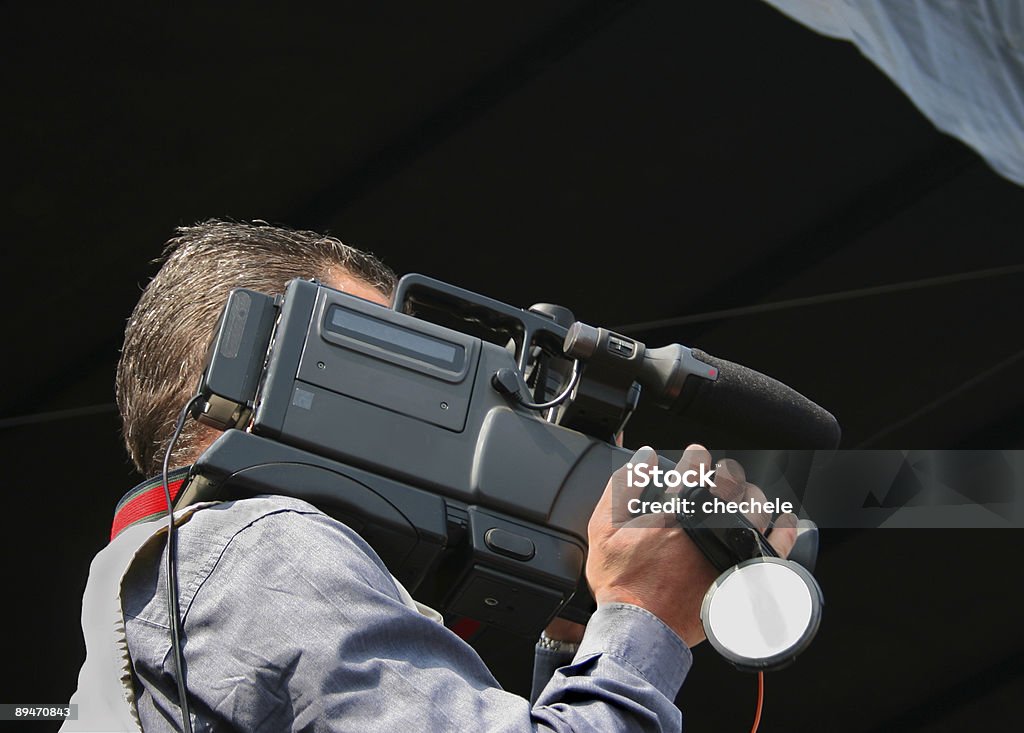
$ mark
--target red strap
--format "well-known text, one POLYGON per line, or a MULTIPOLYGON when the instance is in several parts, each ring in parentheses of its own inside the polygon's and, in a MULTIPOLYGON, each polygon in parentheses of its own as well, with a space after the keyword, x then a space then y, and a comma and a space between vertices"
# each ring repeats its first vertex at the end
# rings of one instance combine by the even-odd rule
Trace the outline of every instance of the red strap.
MULTIPOLYGON (((146 482, 129 493, 119 504, 115 514, 111 530, 111 541, 124 529, 137 522, 158 517, 167 513, 167 503, 164 492, 161 477, 146 482)), ((176 498, 187 476, 187 470, 182 472, 176 472, 176 477, 168 482, 172 504, 176 498)))

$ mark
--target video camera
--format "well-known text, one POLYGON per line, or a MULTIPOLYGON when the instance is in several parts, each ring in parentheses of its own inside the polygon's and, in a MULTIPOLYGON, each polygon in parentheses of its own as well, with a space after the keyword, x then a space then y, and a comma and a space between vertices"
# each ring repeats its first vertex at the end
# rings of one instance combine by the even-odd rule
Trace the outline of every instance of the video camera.
MULTIPOLYGON (((242 289, 232 290, 210 346, 199 390, 204 399, 199 420, 224 432, 198 460, 177 504, 264 494, 284 494, 305 499, 357 531, 417 599, 449 614, 469 617, 512 633, 535 637, 556 614, 585 623, 593 607, 583 576, 589 517, 612 472, 624 465, 632 453, 615 445, 615 438, 638 406, 650 404, 711 423, 738 423, 754 434, 769 435, 774 447, 834 448, 839 439, 834 417, 795 391, 762 374, 677 344, 654 349, 623 335, 577 322, 568 308, 546 304, 523 310, 422 275, 407 275, 399 281, 391 309, 309 280, 294 279, 278 297, 242 289)), ((729 523, 691 521, 683 525, 719 570, 776 554, 740 515, 729 523)))

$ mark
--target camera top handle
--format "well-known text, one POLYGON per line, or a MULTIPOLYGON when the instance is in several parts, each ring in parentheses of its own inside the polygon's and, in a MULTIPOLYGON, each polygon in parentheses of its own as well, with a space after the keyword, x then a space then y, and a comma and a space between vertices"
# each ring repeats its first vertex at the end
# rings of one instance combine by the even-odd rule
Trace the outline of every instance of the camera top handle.
POLYGON ((393 306, 394 311, 408 313, 417 306, 444 312, 470 324, 478 324, 497 336, 506 336, 514 341, 516 349, 516 363, 521 373, 525 373, 530 361, 530 347, 537 346, 550 355, 561 356, 564 341, 573 320, 571 312, 562 307, 557 315, 544 312, 545 308, 537 307, 525 310, 421 274, 409 274, 401 278, 394 293, 393 306), (568 318, 568 323, 559 324, 568 318))

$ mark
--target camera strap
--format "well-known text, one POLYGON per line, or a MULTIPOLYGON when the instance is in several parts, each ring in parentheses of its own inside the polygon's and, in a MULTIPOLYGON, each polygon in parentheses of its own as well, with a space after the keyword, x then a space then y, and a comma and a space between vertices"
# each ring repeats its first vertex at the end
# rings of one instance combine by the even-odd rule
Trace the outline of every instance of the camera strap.
MULTIPOLYGON (((158 475, 139 484, 124 495, 116 507, 112 525, 110 539, 112 540, 126 528, 138 523, 166 516, 167 504, 162 482, 162 477, 158 475)), ((170 496, 173 503, 187 478, 191 467, 187 466, 168 473, 170 496)))

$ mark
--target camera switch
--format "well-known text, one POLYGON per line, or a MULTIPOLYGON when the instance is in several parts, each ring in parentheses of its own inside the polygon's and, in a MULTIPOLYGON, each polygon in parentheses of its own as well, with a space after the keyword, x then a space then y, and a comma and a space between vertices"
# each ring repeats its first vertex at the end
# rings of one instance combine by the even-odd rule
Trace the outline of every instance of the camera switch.
POLYGON ((535 550, 534 543, 529 538, 520 536, 506 530, 492 527, 485 532, 484 539, 485 543, 489 549, 499 554, 523 561, 529 560, 534 556, 535 550))

